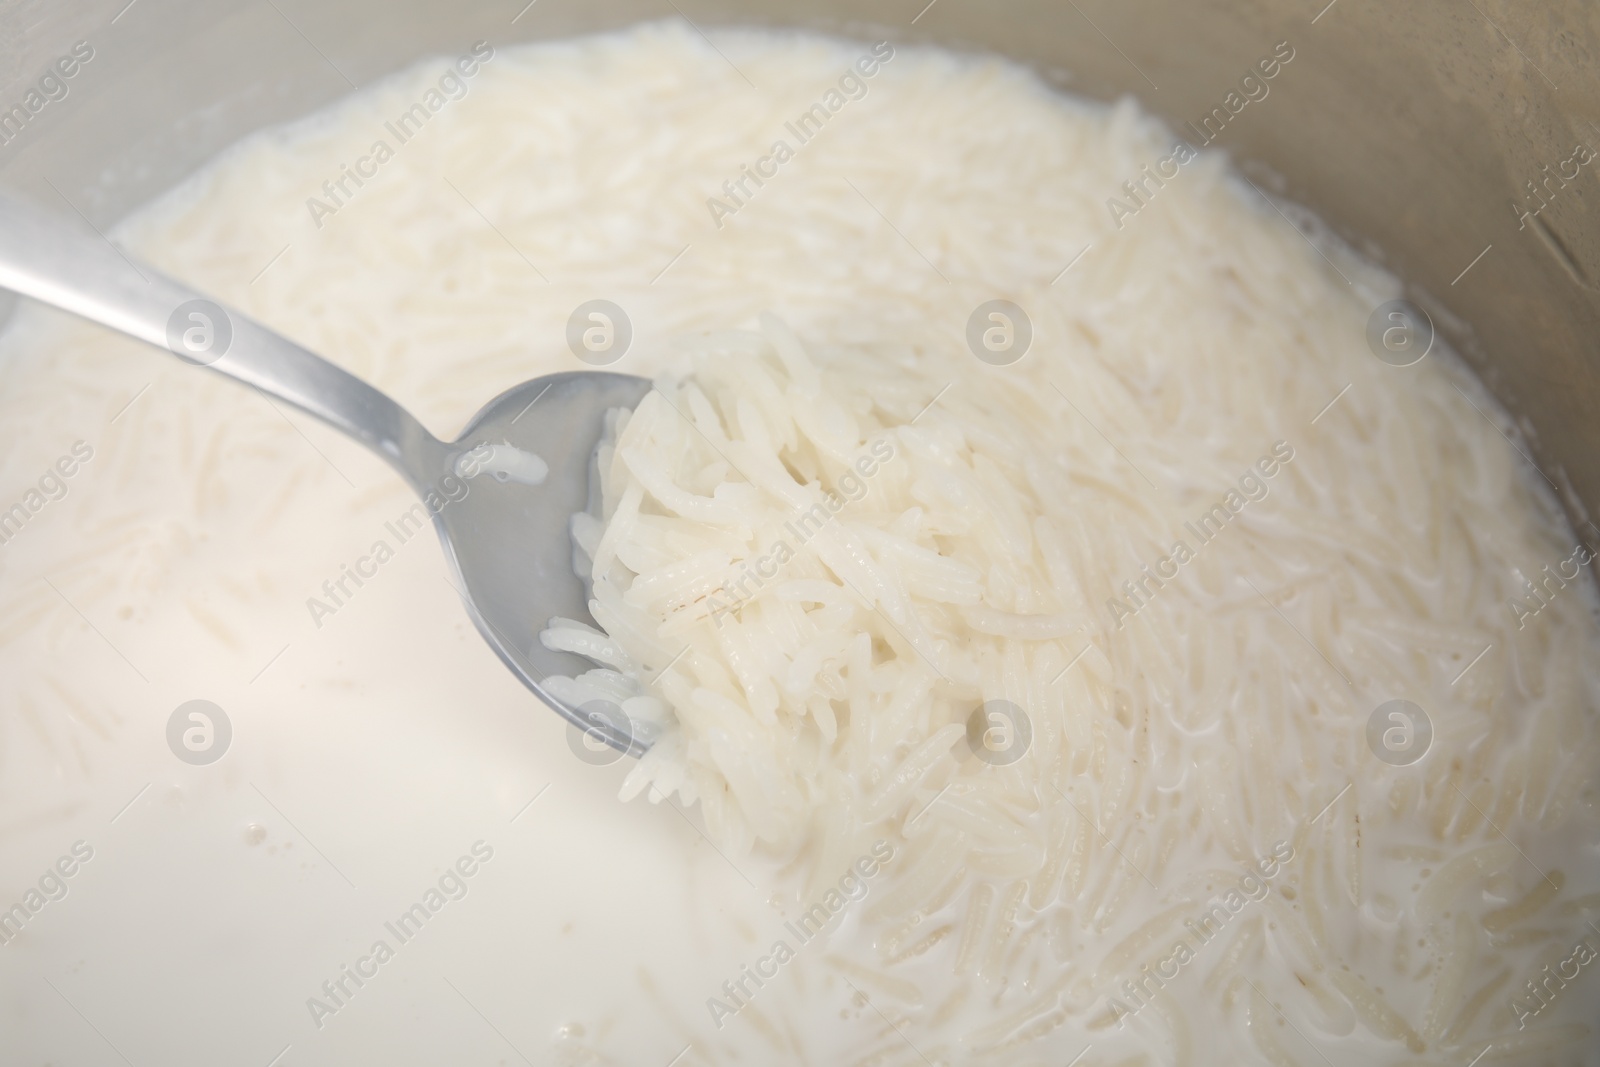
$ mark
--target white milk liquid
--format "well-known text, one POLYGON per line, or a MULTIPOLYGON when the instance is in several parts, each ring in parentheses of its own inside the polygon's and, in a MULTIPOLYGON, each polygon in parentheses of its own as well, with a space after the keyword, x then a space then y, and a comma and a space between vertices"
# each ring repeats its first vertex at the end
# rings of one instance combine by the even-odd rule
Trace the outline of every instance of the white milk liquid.
MULTIPOLYGON (((1340 576, 1252 571, 1284 611, 1198 570, 1176 580, 1209 607, 1177 625, 1203 637, 1213 617, 1280 648, 1288 666, 1266 678, 1238 663, 1194 684, 1229 715, 1183 726, 1197 746, 1226 735, 1227 772, 1153 752, 1136 802, 1087 834, 1082 897, 1009 907, 1007 858, 889 918, 918 833, 943 832, 959 804, 882 835, 894 852, 822 936, 803 942, 789 929, 858 856, 779 858, 718 850, 694 811, 615 799, 628 765, 592 766, 573 756, 565 725, 506 672, 463 614, 432 534, 396 525, 414 501, 381 461, 304 415, 162 353, 28 305, 0 337, 0 508, 21 504, 27 518, 0 548, 0 907, 23 908, 0 954, 0 1061, 21 1064, 922 1064, 1469 1063, 1595 1063, 1596 965, 1568 961, 1600 916, 1594 797, 1596 631, 1586 576, 1550 594, 1520 630, 1506 600, 1575 550, 1536 479, 1488 421, 1497 411, 1444 353, 1402 370, 1377 362, 1361 339, 1370 309, 1399 294, 1397 282, 1318 235, 1344 279, 1207 149, 1130 215, 1107 211, 1125 182, 1170 153, 1174 139, 1127 104, 1109 109, 1061 99, 1009 65, 900 48, 803 145, 785 126, 833 90, 872 45, 752 34, 718 34, 721 56, 687 28, 659 24, 613 37, 531 48, 425 62, 291 127, 254 135, 120 228, 130 250, 374 383, 447 438, 500 389, 547 372, 586 369, 564 342, 572 309, 598 298, 626 308, 635 336, 617 371, 651 376, 673 364, 672 336, 748 326, 770 309, 813 342, 962 352, 968 314, 997 295, 1029 308, 1035 361, 1056 360, 1081 414, 1086 478, 1109 496, 1145 492, 1108 440, 1192 513, 1214 500, 1277 438, 1293 439, 1295 463, 1252 513, 1289 542, 1314 529, 1408 568, 1422 593, 1340 576), (1172 943, 1246 872, 1234 853, 1263 857, 1304 829, 1294 858, 1133 1017, 1106 1025, 1108 997, 1172 943), (1376 763, 1362 739, 1368 712, 1393 695, 1427 702, 1439 750, 1411 769, 1376 763), (1315 723, 1295 685, 1323 668, 1293 629, 1330 602, 1367 621, 1359 639, 1307 633, 1358 673, 1351 698, 1332 677, 1315 723), (168 719, 193 699, 223 708, 232 736, 216 763, 185 763, 168 744, 168 719), (1452 858, 1511 841, 1476 877, 1429 915, 1426 886, 1452 858), (954 972, 971 916, 1012 924, 993 961, 954 972), (1465 957, 1445 1019, 1411 1052, 1384 1012, 1423 1034, 1439 974, 1465 957), (1543 966, 1574 971, 1519 1028, 1510 1004, 1543 966), (1561 885, 1549 901, 1484 933, 1484 917, 1535 892, 1547 874, 1561 885), (1144 822, 1173 832, 1132 857, 1138 880, 1096 834, 1131 848, 1144 822), (796 150, 764 184, 734 184, 781 139, 796 150), (1459 1006, 1503 970, 1470 1023, 1450 1029, 1459 1006), (1114 947, 1168 911, 1167 925, 1108 965, 1114 947), (889 964, 890 951, 946 926, 929 951, 889 964), (1232 851, 1215 827, 1248 794, 1232 851), (1320 948, 1300 936, 1313 900, 1324 916, 1320 948), (428 120, 399 138, 390 125, 420 102, 428 120), (1536 1033, 1562 1051, 1514 1045, 1536 1033), (1373 1009, 1345 973, 1383 998, 1373 1009)), ((1091 655, 1064 684, 1068 709, 1098 709, 1106 662, 1091 655)), ((1079 773, 1113 775, 1121 727, 1092 710, 1103 745, 1079 773)), ((1149 644, 1120 646, 1120 669, 1166 655, 1149 644)), ((908 806, 929 804, 945 779, 929 779, 908 806)))

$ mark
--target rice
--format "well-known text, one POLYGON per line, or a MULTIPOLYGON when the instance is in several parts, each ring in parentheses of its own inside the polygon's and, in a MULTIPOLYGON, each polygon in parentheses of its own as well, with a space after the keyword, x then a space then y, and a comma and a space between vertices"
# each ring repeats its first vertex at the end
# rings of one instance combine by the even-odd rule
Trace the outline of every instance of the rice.
MULTIPOLYGON (((1558 779, 1594 789, 1595 764, 1536 744, 1541 727, 1593 739, 1594 674, 1529 634, 1516 599, 1524 560, 1558 558, 1555 508, 1478 410, 1493 410, 1448 352, 1405 378, 1371 358, 1346 328, 1395 284, 1341 248, 1333 252, 1351 287, 1208 159, 1144 232, 1122 234, 1067 298, 1019 289, 1049 316, 1022 362, 990 367, 953 337, 839 341, 763 314, 757 328, 680 338, 683 360, 603 443, 596 521, 605 550, 578 557, 597 608, 618 598, 643 613, 615 634, 628 658, 670 668, 631 672, 632 697, 660 697, 663 754, 634 768, 622 795, 701 801, 709 830, 725 848, 800 857, 814 878, 873 835, 899 833, 916 874, 883 920, 902 916, 941 879, 924 861, 964 849, 964 884, 948 915, 959 935, 939 980, 992 982, 1014 1006, 1031 995, 1007 988, 1040 953, 1011 940, 1064 914, 1099 962, 1100 1008, 1120 1029, 1149 1001, 1174 1040, 1200 1022, 1201 1004, 1249 1003, 1256 1056, 1297 1063, 1277 1020, 1346 1017, 1394 1055, 1434 1048, 1469 1005, 1468 970, 1485 964, 1475 932, 1546 919, 1567 875, 1518 857, 1501 832, 1529 845, 1560 824, 1483 817, 1558 779), (1164 921, 1204 904, 1207 888, 1169 889, 1173 868, 1252 863, 1275 842, 1293 842, 1264 939, 1269 953, 1300 944, 1301 981, 1263 992, 1239 940, 1203 996, 1169 993, 1138 964, 1174 948, 1164 921), (1433 963, 1390 970, 1348 954, 1373 936, 1357 918, 1368 887, 1406 877, 1374 845, 1420 837, 1454 855, 1405 893, 1433 963), (1436 733, 1421 793, 1363 749, 1368 714, 1396 693, 1425 694, 1436 733), (1519 903, 1457 911, 1465 887, 1505 883, 1519 903), (1016 761, 978 751, 994 727, 1014 746, 1019 727, 1031 736, 1016 761), (1155 255, 1196 265, 1151 287, 1155 255), (1474 572, 1467 596, 1440 567, 1446 559, 1474 572), (1576 704, 1538 701, 1557 674, 1576 704)), ((1092 125, 1089 154, 1134 158, 1161 135, 1126 102, 1092 125)), ((1595 640, 1590 604, 1568 602, 1566 639, 1595 640)), ((1474 1032, 1526 1024, 1526 1005, 1512 1004, 1474 1032)), ((574 647, 573 629, 557 621, 542 636, 549 647, 574 647)), ((1528 936, 1546 956, 1581 929, 1528 936)), ((1591 810, 1576 838, 1594 840, 1591 810)))
MULTIPOLYGON (((553 1062, 697 1062, 1093 1064, 1387 1062, 1594 1062, 1594 980, 1574 947, 1598 935, 1596 629, 1584 552, 1506 435, 1515 428, 1447 351, 1404 369, 1377 362, 1361 339, 1366 319, 1400 284, 1314 229, 1310 243, 1206 151, 1132 218, 1107 212, 1124 178, 1171 152, 1173 136, 1127 100, 1107 107, 1062 97, 1007 63, 903 46, 757 196, 709 222, 706 205, 873 46, 764 32, 699 35, 666 23, 578 42, 496 51, 470 87, 335 214, 306 219, 306 197, 440 77, 427 62, 302 125, 257 136, 119 231, 132 248, 350 367, 446 430, 514 381, 583 366, 560 342, 573 307, 608 294, 634 317, 634 348, 614 369, 655 377, 658 387, 636 411, 613 413, 599 455, 598 508, 572 525, 592 618, 551 622, 545 643, 589 656, 597 669, 548 685, 568 703, 614 703, 653 748, 627 774, 614 812, 543 800, 529 812, 580 837, 625 827, 554 870, 531 869, 494 919, 551 972, 486 1011, 526 1050, 549 1034, 553 1062), (882 838, 895 858, 774 981, 721 990, 735 973, 882 838), (1433 747, 1409 767, 1380 762, 1366 738, 1373 711, 1399 697, 1426 708, 1433 747), (1001 366, 967 345, 969 317, 992 300, 1011 301, 1032 323, 1027 355, 1001 366)), ((503 743, 532 707, 462 624, 436 558, 414 549, 313 637, 301 601, 338 563, 284 544, 366 545, 403 506, 402 488, 365 456, 309 426, 326 459, 250 393, 27 311, 6 332, 5 467, 19 487, 93 429, 95 488, 65 498, 2 551, 4 695, 27 724, 7 742, 67 779, 104 757, 40 709, 67 706, 89 735, 117 734, 127 681, 72 608, 155 680, 215 669, 207 690, 264 734, 281 717, 301 726, 231 780, 283 800, 278 775, 377 686, 381 713, 329 779, 373 805, 327 847, 342 858, 381 810, 414 850, 412 793, 472 797, 486 763, 506 822, 574 762, 562 747, 503 743), (446 766, 469 768, 446 789, 412 786, 446 766)), ((322 842, 344 808, 314 792, 287 807, 322 842)), ((92 808, 99 825, 166 764, 118 777, 92 808)))

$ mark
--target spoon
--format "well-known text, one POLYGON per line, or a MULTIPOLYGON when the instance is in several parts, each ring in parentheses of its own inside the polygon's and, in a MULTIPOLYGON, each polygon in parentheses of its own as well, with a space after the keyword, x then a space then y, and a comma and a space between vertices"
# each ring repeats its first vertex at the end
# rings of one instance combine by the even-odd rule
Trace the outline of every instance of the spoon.
POLYGON ((586 587, 574 569, 568 516, 589 506, 593 459, 608 408, 634 408, 652 387, 647 378, 602 372, 571 372, 543 376, 508 389, 482 408, 453 442, 439 441, 399 404, 363 381, 239 313, 132 259, 104 237, 95 237, 18 200, 0 194, 0 286, 167 350, 186 362, 224 374, 320 419, 381 455, 425 502, 466 610, 482 636, 521 682, 577 728, 624 753, 640 756, 649 748, 614 711, 575 709, 547 691, 541 682, 551 674, 575 676, 592 665, 575 654, 545 649, 537 636, 552 615, 591 621, 586 587))

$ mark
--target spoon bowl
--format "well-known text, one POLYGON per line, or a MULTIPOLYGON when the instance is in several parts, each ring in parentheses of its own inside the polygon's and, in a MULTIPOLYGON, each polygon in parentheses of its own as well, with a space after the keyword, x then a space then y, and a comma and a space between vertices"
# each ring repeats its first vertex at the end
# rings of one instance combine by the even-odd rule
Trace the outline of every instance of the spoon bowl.
POLYGON ((640 756, 649 748, 616 714, 588 714, 556 698, 541 684, 550 674, 577 675, 591 666, 580 656, 545 648, 538 637, 552 615, 590 621, 587 591, 575 568, 568 517, 590 506, 591 468, 608 409, 635 407, 652 386, 646 378, 595 371, 562 373, 530 380, 499 395, 476 414, 453 443, 439 441, 391 397, 242 314, 133 259, 107 239, 12 198, 0 196, 0 286, 169 351, 187 363, 221 373, 315 416, 384 457, 420 497, 416 519, 431 515, 459 594, 478 630, 507 666, 540 698, 577 728, 624 753, 640 756))
POLYGON ((467 492, 454 503, 447 493, 434 521, 467 610, 483 637, 512 671, 543 700, 580 729, 629 754, 642 755, 647 747, 614 714, 590 715, 566 705, 540 685, 549 674, 576 676, 594 665, 576 654, 545 648, 538 636, 553 615, 591 622, 587 589, 574 568, 574 547, 569 530, 570 515, 589 508, 592 466, 608 409, 635 407, 652 387, 649 379, 593 371, 562 373, 530 380, 495 397, 470 421, 450 450, 454 460, 441 473, 441 479, 454 477, 467 492), (548 463, 549 476, 535 484, 483 470, 478 459, 485 445, 508 447, 548 463))

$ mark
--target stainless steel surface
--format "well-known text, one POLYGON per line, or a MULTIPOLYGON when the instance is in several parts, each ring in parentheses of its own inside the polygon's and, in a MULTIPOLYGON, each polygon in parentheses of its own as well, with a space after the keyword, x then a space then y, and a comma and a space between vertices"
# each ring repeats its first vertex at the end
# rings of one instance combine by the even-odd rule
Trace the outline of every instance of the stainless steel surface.
MULTIPOLYGON (((305 115, 426 55, 454 55, 479 38, 500 46, 615 27, 643 19, 688 19, 705 32, 724 24, 781 25, 1001 54, 1029 65, 1060 87, 1104 100, 1130 93, 1177 127, 1216 108, 1246 68, 1281 40, 1296 48, 1295 62, 1216 139, 1268 193, 1308 206, 1340 236, 1389 265, 1525 427, 1528 450, 1581 525, 1600 500, 1600 162, 1569 180, 1549 177, 1580 143, 1600 150, 1600 2, 1588 0, 819 0, 60 0, 0 0, 0 119, 75 42, 91 44, 96 57, 14 137, 0 137, 0 187, 104 230, 253 130, 305 115)), ((62 758, 35 761, 69 785, 7 812, 7 857, 42 854, 44 837, 80 824, 106 856, 89 875, 104 879, 46 913, 41 953, 8 968, 6 1050, 50 1030, 50 1062, 515 1062, 506 1045, 553 1063, 541 1040, 572 1000, 631 989, 655 959, 641 949, 600 986, 560 952, 587 959, 641 930, 678 935, 658 955, 750 958, 677 910, 656 858, 707 850, 668 803, 602 822, 573 822, 620 779, 530 758, 509 714, 453 715, 466 701, 441 682, 400 730, 405 744, 381 736, 405 679, 357 693, 363 707, 344 721, 294 713, 295 688, 266 676, 239 722, 257 731, 248 756, 207 776, 147 773, 148 717, 169 691, 105 709, 118 743, 77 751, 100 720, 64 705, 62 758), (402 968, 314 1039, 297 999, 347 959, 351 935, 373 932, 448 854, 439 844, 469 825, 495 840, 498 886, 472 890, 488 921, 452 909, 434 947, 407 948, 402 968), (539 939, 579 894, 617 941, 580 926, 539 939), (271 823, 275 842, 239 858, 230 849, 240 826, 271 823), (451 775, 405 762, 428 744, 450 753, 451 775), (320 849, 350 871, 350 887, 321 868, 320 849), (392 859, 412 839, 425 843, 414 864, 392 859), (289 818, 313 836, 288 837, 289 818), (262 858, 280 839, 296 848, 262 858), (553 803, 569 809, 542 827, 553 803), (394 803, 407 786, 418 802, 394 803)), ((564 498, 478 478, 465 500, 442 509, 452 567, 472 576, 534 545, 552 548, 525 572, 529 586, 468 587, 488 618, 536 603, 536 583, 559 582, 550 611, 584 616, 565 548, 565 515, 585 502, 577 479, 546 483, 564 498)), ((586 456, 598 427, 594 414, 554 391, 513 425, 474 420, 460 440, 507 438, 556 462, 556 445, 586 456)), ((529 617, 501 637, 474 621, 520 677, 582 666, 539 646, 529 617)), ((533 398, 525 386, 488 406, 504 420, 533 398)), ((393 418, 374 432, 404 455, 407 431, 393 418)), ((694 893, 722 908, 716 882, 695 878, 694 893)), ((682 1041, 660 1052, 612 1062, 667 1063, 682 1041)), ((19 894, 33 861, 11 863, 19 894)), ((627 1029, 660 1033, 645 1011, 627 1029)))
POLYGON ((504 392, 480 410, 454 442, 441 442, 392 399, 320 357, 125 254, 104 238, 7 196, 0 196, 0 286, 122 332, 276 397, 330 424, 387 460, 427 504, 466 609, 486 641, 525 684, 573 724, 621 751, 640 756, 648 748, 615 715, 587 716, 550 695, 540 684, 549 673, 574 674, 586 666, 578 657, 545 649, 537 636, 551 616, 588 619, 587 592, 573 570, 568 517, 588 504, 592 458, 607 409, 635 406, 652 387, 646 378, 600 372, 565 373, 534 379, 504 392), (496 478, 486 472, 464 477, 457 462, 482 443, 507 444, 537 455, 550 465, 547 478, 535 486, 496 478))
POLYGON ((425 54, 451 52, 481 37, 497 45, 611 27, 644 18, 690 18, 701 28, 730 23, 787 24, 998 52, 1028 63, 1067 87, 1102 99, 1131 92, 1176 125, 1211 111, 1259 56, 1286 39, 1297 52, 1294 66, 1217 139, 1264 187, 1310 207, 1342 236, 1390 264, 1527 429, 1533 455, 1579 524, 1600 498, 1600 422, 1588 416, 1600 395, 1600 191, 1592 164, 1569 182, 1555 175, 1579 142, 1600 149, 1600 6, 1589 0, 1338 0, 1046 1, 874 0, 805 4, 648 0, 506 2, 145 0, 72 5, 11 0, 0 5, 0 100, 9 105, 68 46, 85 39, 98 51, 65 100, 51 106, 14 142, 0 147, 0 182, 47 203, 64 196, 102 228, 253 128, 302 114, 425 54))

